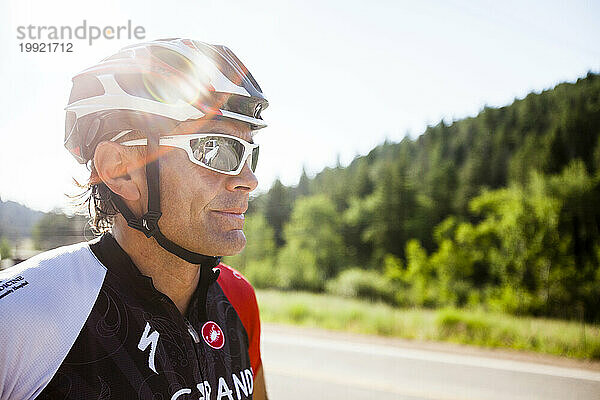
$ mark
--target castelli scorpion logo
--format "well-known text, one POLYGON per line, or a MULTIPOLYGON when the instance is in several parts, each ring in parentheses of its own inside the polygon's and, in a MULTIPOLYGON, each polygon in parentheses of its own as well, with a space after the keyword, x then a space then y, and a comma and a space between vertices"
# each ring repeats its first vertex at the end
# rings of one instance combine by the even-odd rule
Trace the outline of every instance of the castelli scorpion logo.
POLYGON ((219 349, 223 347, 225 340, 224 335, 222 330, 216 323, 212 321, 207 321, 202 327, 202 336, 205 342, 211 347, 215 349, 219 349))

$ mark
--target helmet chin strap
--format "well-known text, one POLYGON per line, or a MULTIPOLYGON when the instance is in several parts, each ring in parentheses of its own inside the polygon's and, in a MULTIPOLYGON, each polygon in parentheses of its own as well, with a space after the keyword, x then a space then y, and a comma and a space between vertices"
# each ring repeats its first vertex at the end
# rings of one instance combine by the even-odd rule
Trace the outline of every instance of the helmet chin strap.
POLYGON ((160 136, 157 132, 147 133, 146 177, 148 190, 148 212, 138 219, 127 206, 121 197, 113 193, 112 200, 127 222, 128 226, 140 231, 148 238, 153 237, 162 248, 182 259, 190 263, 201 265, 202 269, 206 267, 211 269, 215 267, 219 264, 221 257, 209 256, 193 252, 180 246, 166 238, 161 231, 158 222, 162 214, 160 210, 159 143, 160 136))

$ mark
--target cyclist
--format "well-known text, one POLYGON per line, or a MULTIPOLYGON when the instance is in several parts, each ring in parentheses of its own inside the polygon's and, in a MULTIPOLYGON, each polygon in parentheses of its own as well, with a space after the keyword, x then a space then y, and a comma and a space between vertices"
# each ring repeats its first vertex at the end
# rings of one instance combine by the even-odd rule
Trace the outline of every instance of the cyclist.
POLYGON ((258 184, 254 174, 259 148, 253 141, 254 132, 266 126, 259 114, 268 104, 256 80, 229 48, 186 39, 165 39, 129 46, 75 76, 66 114, 65 146, 73 156, 91 169, 88 198, 94 228, 105 233, 95 240, 48 251, 0 273, 0 399, 239 399, 266 399, 265 385, 260 353, 260 323, 254 289, 240 273, 220 262, 220 257, 241 252, 246 240, 242 230, 250 193, 258 184))

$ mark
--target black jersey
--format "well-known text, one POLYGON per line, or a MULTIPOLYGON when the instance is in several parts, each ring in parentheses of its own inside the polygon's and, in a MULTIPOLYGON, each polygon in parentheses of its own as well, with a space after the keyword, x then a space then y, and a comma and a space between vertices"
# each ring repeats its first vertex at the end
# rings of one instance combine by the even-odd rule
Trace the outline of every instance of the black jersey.
POLYGON ((107 234, 94 241, 61 248, 42 254, 0 273, 0 399, 167 399, 176 400, 199 399, 252 399, 254 376, 260 366, 258 309, 252 287, 238 272, 222 264, 218 265, 220 275, 211 270, 202 271, 199 285, 184 317, 168 297, 155 289, 150 278, 142 275, 111 235, 107 234))

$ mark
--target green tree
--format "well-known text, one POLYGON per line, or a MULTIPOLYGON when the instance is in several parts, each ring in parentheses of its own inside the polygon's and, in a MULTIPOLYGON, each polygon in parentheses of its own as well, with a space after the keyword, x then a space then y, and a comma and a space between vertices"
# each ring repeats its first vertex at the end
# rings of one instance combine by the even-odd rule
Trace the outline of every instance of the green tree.
POLYGON ((283 287, 299 289, 323 290, 325 280, 336 275, 346 264, 346 256, 342 237, 340 233, 341 219, 331 199, 324 195, 316 195, 298 199, 293 210, 289 224, 285 228, 284 232, 286 243, 279 256, 278 269, 283 287))
POLYGON ((305 168, 303 165, 302 172, 301 177, 300 177, 298 185, 296 189, 296 197, 306 196, 309 195, 310 191, 310 180, 307 175, 306 172, 305 168))
POLYGON ((406 249, 407 269, 403 278, 410 286, 410 297, 413 303, 418 305, 431 307, 436 305, 437 301, 437 296, 436 292, 437 286, 435 282, 437 278, 437 273, 436 269, 429 261, 426 251, 421 245, 418 240, 413 239, 407 242, 406 249))
POLYGON ((292 196, 289 189, 283 185, 278 178, 273 184, 271 188, 267 194, 267 198, 264 211, 267 221, 274 231, 276 244, 279 247, 284 244, 283 229, 284 225, 289 219, 293 203, 292 196))
MULTIPOLYGON (((415 264, 415 260, 423 260, 422 253, 416 248, 411 250, 412 258, 408 265, 432 265, 437 273, 439 285, 438 299, 441 304, 462 305, 486 301, 491 306, 511 313, 544 315, 593 320, 599 317, 600 276, 600 235, 598 231, 600 216, 597 205, 600 201, 600 181, 588 174, 583 161, 573 161, 561 174, 553 176, 532 172, 529 181, 525 186, 513 185, 508 188, 484 192, 470 202, 470 211, 481 219, 476 224, 460 223, 454 218, 449 218, 437 227, 435 233, 438 249, 426 260, 415 264), (586 310, 582 316, 580 309, 586 310)), ((415 279, 414 285, 428 286, 415 279)), ((416 276, 422 276, 421 268, 416 276)))
POLYGON ((0 259, 7 259, 12 257, 12 248, 11 244, 8 240, 7 238, 0 236, 0 259))
POLYGON ((376 264, 381 264, 386 254, 392 254, 403 257, 405 243, 412 238, 420 238, 420 206, 415 183, 408 172, 402 164, 395 164, 390 162, 380 166, 378 170, 374 193, 366 198, 358 221, 352 221, 358 224, 368 225, 362 234, 362 240, 372 244, 374 250, 373 257, 376 264))

